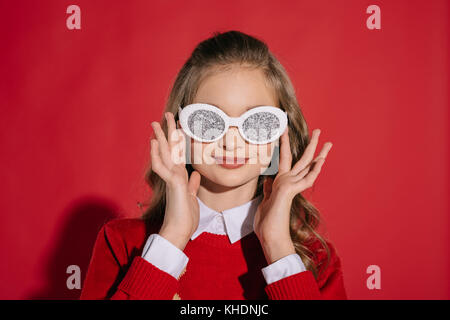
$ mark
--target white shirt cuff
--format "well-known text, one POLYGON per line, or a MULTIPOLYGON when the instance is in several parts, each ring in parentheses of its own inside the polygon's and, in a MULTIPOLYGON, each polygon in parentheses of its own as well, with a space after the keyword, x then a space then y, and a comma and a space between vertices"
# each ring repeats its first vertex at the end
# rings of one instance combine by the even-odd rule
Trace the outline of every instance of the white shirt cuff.
POLYGON ((261 269, 267 284, 268 285, 284 278, 300 272, 306 271, 306 268, 303 263, 299 255, 295 253, 284 257, 265 267, 261 269))
POLYGON ((142 254, 142 258, 143 258, 150 263, 173 276, 174 278, 178 279, 181 273, 186 266, 189 260, 185 253, 178 248, 169 241, 163 237, 158 234, 151 234, 148 238, 143 250, 142 254))

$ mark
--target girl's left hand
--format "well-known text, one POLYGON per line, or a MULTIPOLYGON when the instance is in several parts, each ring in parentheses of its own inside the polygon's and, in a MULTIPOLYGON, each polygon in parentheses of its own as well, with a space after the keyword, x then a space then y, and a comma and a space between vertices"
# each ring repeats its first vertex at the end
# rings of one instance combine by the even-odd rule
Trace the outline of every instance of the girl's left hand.
POLYGON ((288 127, 280 138, 280 154, 279 169, 275 179, 267 178, 264 184, 264 197, 256 211, 253 225, 254 231, 261 243, 266 259, 269 264, 274 262, 285 256, 296 252, 290 234, 290 216, 291 204, 294 197, 308 188, 312 187, 319 173, 327 155, 332 146, 331 142, 325 143, 319 155, 313 160, 314 155, 318 142, 320 133, 320 129, 313 130, 311 140, 302 156, 296 164, 292 167, 292 155, 289 142, 288 127))

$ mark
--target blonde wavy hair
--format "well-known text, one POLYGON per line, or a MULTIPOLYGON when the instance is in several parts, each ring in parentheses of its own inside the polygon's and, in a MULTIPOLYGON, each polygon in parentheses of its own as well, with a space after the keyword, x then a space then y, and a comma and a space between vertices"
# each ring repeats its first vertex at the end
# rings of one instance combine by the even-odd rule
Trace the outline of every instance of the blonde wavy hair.
MULTIPOLYGON (((301 158, 310 140, 306 122, 298 104, 294 88, 284 68, 274 55, 270 52, 267 45, 262 41, 254 37, 238 31, 230 31, 222 33, 216 31, 213 36, 199 43, 179 72, 171 89, 165 108, 165 112, 172 112, 178 121, 178 106, 184 106, 193 103, 199 85, 204 77, 218 70, 224 70, 233 65, 246 65, 263 70, 269 84, 274 88, 277 95, 279 108, 287 112, 289 123, 289 136, 293 165, 301 158)), ((317 280, 318 270, 313 258, 315 254, 308 248, 308 244, 317 239, 326 251, 328 263, 330 262, 330 251, 326 241, 316 230, 320 223, 320 214, 313 204, 304 198, 301 194, 297 194, 292 201, 290 216, 290 233, 296 252, 301 258, 306 268, 312 272, 317 280)), ((152 190, 152 196, 146 203, 140 204, 146 207, 141 218, 154 225, 161 225, 164 218, 166 195, 166 188, 164 180, 151 170, 151 162, 145 172, 145 180, 152 190)), ((263 194, 263 184, 266 178, 276 176, 261 175, 258 180, 258 184, 253 197, 263 194)), ((161 126, 167 137, 167 125, 162 116, 160 122, 161 126)), ((185 164, 189 176, 194 170, 190 164, 185 164)))

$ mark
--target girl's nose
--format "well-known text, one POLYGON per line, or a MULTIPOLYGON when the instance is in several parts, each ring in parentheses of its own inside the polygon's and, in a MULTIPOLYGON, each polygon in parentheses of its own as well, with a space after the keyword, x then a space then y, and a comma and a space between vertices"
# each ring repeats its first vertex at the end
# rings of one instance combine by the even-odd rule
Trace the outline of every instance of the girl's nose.
POLYGON ((245 142, 242 138, 237 127, 229 127, 228 131, 225 134, 221 139, 219 139, 218 145, 219 147, 224 149, 230 151, 237 149, 245 148, 245 142))

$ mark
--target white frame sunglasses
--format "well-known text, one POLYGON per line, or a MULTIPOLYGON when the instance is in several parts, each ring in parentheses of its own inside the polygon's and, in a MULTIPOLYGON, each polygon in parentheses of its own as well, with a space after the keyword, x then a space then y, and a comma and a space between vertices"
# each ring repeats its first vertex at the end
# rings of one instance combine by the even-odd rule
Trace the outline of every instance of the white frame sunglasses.
POLYGON ((252 144, 265 144, 270 143, 278 139, 283 133, 287 127, 288 121, 287 113, 279 108, 272 106, 261 106, 253 108, 245 112, 239 117, 230 117, 219 108, 209 104, 203 103, 196 103, 187 105, 183 108, 179 107, 178 114, 180 123, 183 130, 189 137, 201 142, 213 142, 222 138, 228 130, 230 126, 237 126, 242 138, 252 144), (223 132, 211 139, 205 139, 194 134, 191 130, 188 124, 189 118, 194 112, 200 110, 210 111, 214 113, 223 120, 224 126, 223 132), (258 141, 252 139, 246 135, 243 126, 244 122, 251 116, 258 113, 269 113, 277 118, 280 126, 275 130, 279 131, 268 140, 258 141))

